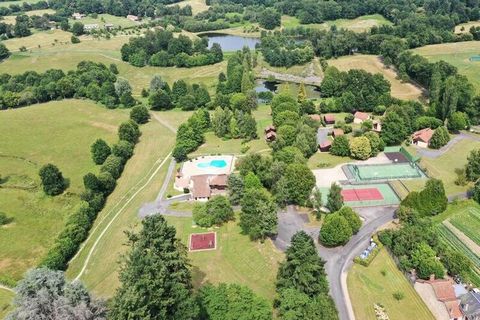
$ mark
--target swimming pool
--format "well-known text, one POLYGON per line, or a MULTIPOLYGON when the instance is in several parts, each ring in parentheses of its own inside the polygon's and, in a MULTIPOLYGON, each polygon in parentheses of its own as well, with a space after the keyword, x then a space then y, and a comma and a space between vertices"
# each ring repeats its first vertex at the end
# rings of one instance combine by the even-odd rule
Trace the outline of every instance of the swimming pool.
POLYGON ((227 166, 227 162, 224 160, 212 160, 208 162, 201 162, 197 164, 197 167, 200 168, 204 169, 207 168, 224 168, 227 166))

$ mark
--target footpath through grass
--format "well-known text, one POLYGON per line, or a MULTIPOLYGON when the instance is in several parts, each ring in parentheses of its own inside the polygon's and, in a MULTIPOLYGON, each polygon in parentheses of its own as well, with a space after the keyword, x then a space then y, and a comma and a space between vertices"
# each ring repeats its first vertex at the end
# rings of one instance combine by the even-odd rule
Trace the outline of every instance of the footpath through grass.
POLYGON ((78 194, 83 190, 83 175, 98 170, 91 159, 90 146, 97 138, 102 138, 111 143, 117 140, 117 126, 128 117, 126 110, 109 110, 86 100, 64 100, 0 112, 0 170, 2 177, 0 192, 1 211, 5 212, 7 216, 13 218, 13 222, 0 228, 0 271, 0 280, 19 280, 26 270, 36 265, 52 244, 57 234, 62 230, 66 218, 79 202, 78 194), (58 166, 71 185, 65 194, 55 197, 48 197, 42 192, 38 171, 45 163, 52 163, 58 166))
POLYGON ((101 234, 104 233, 90 257, 83 275, 80 279, 88 288, 100 297, 111 297, 118 285, 118 279, 117 274, 120 255, 125 252, 126 237, 124 231, 139 227, 138 210, 145 202, 153 201, 157 196, 167 171, 169 159, 164 163, 160 170, 156 171, 162 161, 166 159, 174 144, 175 134, 154 119, 141 127, 142 135, 135 149, 134 156, 129 160, 121 177, 117 182, 117 188, 108 198, 105 208, 100 212, 88 239, 79 253, 71 262, 67 271, 67 276, 72 279, 78 276, 89 256, 91 249, 101 234))
POLYGON ((348 273, 347 284, 356 319, 368 320, 367 319, 377 320, 374 309, 374 304, 380 304, 384 307, 386 312, 390 319, 401 320, 420 319, 424 320, 435 319, 419 295, 401 272, 397 268, 394 262, 385 249, 382 249, 372 262, 368 268, 355 263, 352 268, 348 273), (404 296, 403 300, 397 301, 392 295, 397 292, 402 292, 404 296))

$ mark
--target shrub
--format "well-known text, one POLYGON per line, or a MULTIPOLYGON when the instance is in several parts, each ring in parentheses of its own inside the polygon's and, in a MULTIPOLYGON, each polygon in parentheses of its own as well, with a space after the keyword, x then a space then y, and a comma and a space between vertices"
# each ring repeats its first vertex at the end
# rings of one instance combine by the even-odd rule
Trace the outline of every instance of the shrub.
POLYGON ((118 179, 120 176, 123 170, 123 159, 119 157, 114 155, 110 155, 105 161, 101 168, 100 167, 100 172, 107 172, 111 174, 114 179, 118 179))
POLYGON ((405 298, 405 294, 404 293, 400 291, 395 291, 397 292, 393 293, 393 296, 395 300, 399 301, 404 299, 405 298))
POLYGON ((13 220, 7 216, 6 213, 2 212, 0 212, 0 226, 5 225, 11 222, 13 220))
POLYGON ((344 217, 348 222, 352 230, 353 234, 356 234, 359 230, 362 225, 362 222, 359 216, 352 208, 345 206, 338 211, 338 214, 344 217))
POLYGON ((130 112, 130 119, 134 121, 139 124, 142 124, 147 123, 150 118, 150 116, 147 108, 144 106, 139 105, 132 108, 130 112))
POLYGON ((340 156, 349 156, 350 154, 350 148, 348 138, 345 136, 340 136, 335 138, 330 149, 330 153, 333 155, 340 156))
POLYGON ((363 137, 356 137, 351 140, 350 145, 350 153, 353 158, 361 160, 365 160, 369 158, 372 152, 370 141, 367 137, 361 136, 363 137))
POLYGON ((77 36, 73 35, 71 37, 71 43, 74 44, 80 43, 80 40, 77 36))
POLYGON ((91 152, 92 158, 95 164, 99 165, 103 164, 106 159, 111 153, 111 149, 106 142, 102 139, 98 139, 92 144, 91 148, 91 152))
POLYGON ((44 192, 48 195, 53 196, 61 194, 67 188, 67 183, 59 169, 55 165, 51 164, 47 164, 42 167, 39 172, 40 177, 44 192))
POLYGON ((337 213, 326 215, 325 221, 321 228, 319 236, 319 241, 324 245, 328 247, 333 247, 346 244, 352 236, 353 234, 352 230, 348 221, 341 215, 337 213))
POLYGON ((354 115, 352 114, 347 114, 344 119, 345 123, 353 123, 354 119, 354 115))

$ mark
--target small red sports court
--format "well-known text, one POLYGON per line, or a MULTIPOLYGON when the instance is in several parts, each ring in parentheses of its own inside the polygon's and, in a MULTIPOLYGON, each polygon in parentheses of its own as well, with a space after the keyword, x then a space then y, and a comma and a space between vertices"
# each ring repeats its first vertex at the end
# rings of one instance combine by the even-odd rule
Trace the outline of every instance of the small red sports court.
POLYGON ((190 238, 189 251, 193 251, 216 250, 216 233, 214 232, 210 232, 208 233, 202 233, 192 234, 191 233, 190 238))
POLYGON ((382 194, 379 189, 375 188, 364 188, 360 189, 343 189, 341 192, 343 198, 345 202, 359 201, 374 200, 383 200, 384 198, 382 194))

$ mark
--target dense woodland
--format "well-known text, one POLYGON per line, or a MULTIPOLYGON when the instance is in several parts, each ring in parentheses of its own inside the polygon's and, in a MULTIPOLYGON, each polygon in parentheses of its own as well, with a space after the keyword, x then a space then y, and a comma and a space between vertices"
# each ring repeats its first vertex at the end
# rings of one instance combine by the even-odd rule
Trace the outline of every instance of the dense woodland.
POLYGON ((157 30, 155 31, 147 31, 144 36, 130 39, 128 44, 123 45, 121 49, 122 60, 126 61, 135 66, 140 67, 147 65, 162 67, 172 66, 183 67, 193 67, 217 63, 223 60, 223 53, 220 46, 215 43, 208 50, 208 41, 206 38, 198 39, 192 41, 188 36, 180 35, 175 38, 171 32, 163 30, 157 30))

